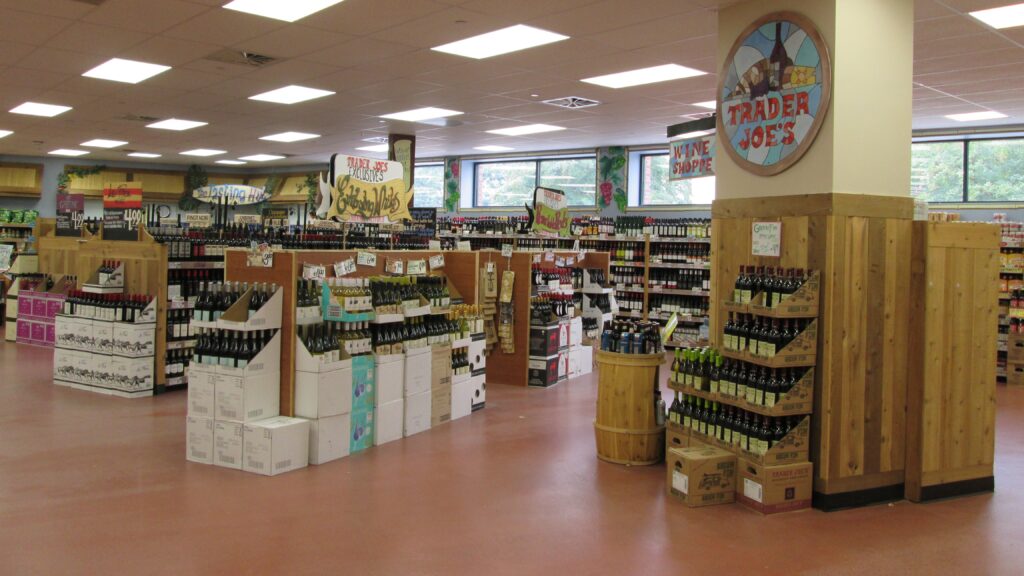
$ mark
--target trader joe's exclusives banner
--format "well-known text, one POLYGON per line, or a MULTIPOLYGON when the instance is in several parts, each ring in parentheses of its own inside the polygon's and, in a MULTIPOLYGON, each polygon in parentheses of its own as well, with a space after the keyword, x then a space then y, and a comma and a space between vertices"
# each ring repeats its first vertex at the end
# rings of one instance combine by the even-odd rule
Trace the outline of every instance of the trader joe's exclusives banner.
POLYGON ((336 154, 331 159, 329 182, 320 181, 320 203, 317 210, 317 217, 345 221, 383 223, 397 223, 410 218, 409 207, 413 192, 406 188, 402 163, 336 154))
POLYGON ((570 222, 567 200, 562 191, 540 187, 536 187, 534 195, 534 219, 532 230, 538 233, 548 235, 569 236, 570 222))
POLYGON ((711 135, 702 137, 675 141, 671 142, 670 169, 669 180, 680 180, 710 176, 714 175, 715 137, 711 135))

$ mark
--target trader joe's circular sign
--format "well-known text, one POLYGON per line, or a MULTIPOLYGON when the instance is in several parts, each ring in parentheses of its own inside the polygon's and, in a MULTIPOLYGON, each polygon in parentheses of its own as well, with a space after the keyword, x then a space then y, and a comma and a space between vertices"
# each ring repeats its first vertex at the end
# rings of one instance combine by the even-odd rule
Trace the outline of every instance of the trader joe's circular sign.
POLYGON ((748 171, 764 176, 778 174, 793 165, 809 148, 822 124, 829 105, 831 88, 831 73, 828 49, 813 23, 801 15, 790 12, 777 12, 758 19, 743 32, 733 46, 724 64, 719 83, 718 133, 722 139, 727 139, 723 146, 734 160, 748 171))

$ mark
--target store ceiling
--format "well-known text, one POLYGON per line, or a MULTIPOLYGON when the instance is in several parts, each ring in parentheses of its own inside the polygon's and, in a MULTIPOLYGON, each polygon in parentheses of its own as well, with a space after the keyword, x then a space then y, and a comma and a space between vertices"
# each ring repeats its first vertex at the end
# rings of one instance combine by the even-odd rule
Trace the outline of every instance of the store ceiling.
MULTIPOLYGON (((71 106, 75 109, 53 119, 0 113, 0 128, 16 132, 0 141, 0 154, 44 155, 55 148, 80 148, 79 143, 99 137, 130 142, 121 149, 91 151, 86 159, 125 160, 125 149, 163 154, 158 162, 191 163, 197 159, 178 153, 196 147, 229 151, 204 162, 262 153, 289 155, 277 165, 323 162, 334 152, 352 152, 369 138, 393 132, 417 134, 419 157, 478 153, 473 147, 498 144, 524 152, 615 144, 650 144, 664 141, 665 126, 685 120, 680 116, 708 112, 692 104, 715 98, 716 7, 732 3, 720 0, 348 0, 292 24, 220 8, 226 0, 0 0, 0 110, 6 111, 27 100, 71 106), (522 22, 570 36, 569 40, 479 61, 432 51, 428 48, 522 22), (705 76, 617 90, 581 83, 581 78, 672 62, 710 72, 705 76), (173 69, 134 86, 80 76, 113 56, 170 65, 173 69), (332 96, 289 106, 249 100, 249 96, 293 83, 334 91, 332 96), (379 115, 428 106, 465 111, 442 126, 380 121, 379 115), (209 56, 227 49, 276 57, 278 61, 261 69, 209 60, 209 56), (557 124, 568 130, 525 137, 499 137, 485 131, 531 123, 557 124), (198 119, 210 124, 188 132, 146 129, 141 117, 198 119), (538 101, 576 95, 602 102, 600 106, 579 110, 556 109, 538 101), (313 132, 324 137, 287 144, 260 141, 258 137, 286 131, 313 132)), ((966 11, 1006 4, 1009 0, 916 0, 914 128, 963 127, 943 115, 994 109, 1010 117, 986 124, 1024 122, 1024 28, 994 31, 965 15, 966 11)))

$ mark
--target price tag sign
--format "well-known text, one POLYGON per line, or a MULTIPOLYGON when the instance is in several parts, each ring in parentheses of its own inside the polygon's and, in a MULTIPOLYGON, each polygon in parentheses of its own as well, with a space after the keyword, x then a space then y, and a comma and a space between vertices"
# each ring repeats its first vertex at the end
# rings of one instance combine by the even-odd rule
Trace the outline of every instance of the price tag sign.
POLYGON ((565 258, 561 257, 557 257, 555 261, 557 267, 562 267, 566 266, 565 258))
POLYGON ((462 251, 472 251, 471 243, 468 241, 459 241, 457 244, 457 250, 462 251))
POLYGON ((11 266, 11 262, 14 246, 11 244, 0 244, 0 272, 8 270, 11 266))
POLYGON ((334 264, 335 276, 340 277, 350 274, 356 271, 356 263, 351 257, 345 260, 334 264))
MULTIPOLYGON (((260 225, 262 222, 262 217, 258 214, 233 214, 233 222, 240 224, 247 224, 260 225)), ((185 215, 189 216, 190 214, 185 215)))
POLYGON ((428 249, 433 250, 441 250, 441 245, 439 240, 429 240, 428 243, 428 249))
POLYGON ((196 229, 203 228, 201 229, 209 228, 212 224, 212 215, 209 213, 187 213, 185 216, 185 223, 187 223, 190 228, 196 229))
POLYGON ((572 266, 575 264, 576 260, 574 257, 570 257, 565 260, 565 265, 568 266, 572 266))
POLYGON ((366 266, 375 267, 377 264, 377 258, 376 254, 371 253, 367 252, 357 252, 357 264, 361 266, 366 266))
POLYGON ((263 243, 256 245, 255 240, 251 244, 251 251, 247 258, 247 265, 253 267, 273 267, 273 252, 269 244, 263 243))
POLYGON ((585 252, 581 251, 578 253, 577 262, 578 262, 582 263, 585 257, 585 252))
POLYGON ((387 259, 385 266, 385 271, 392 274, 400 275, 404 273, 404 261, 400 260, 395 260, 387 259))
POLYGON ((302 278, 306 280, 318 280, 323 281, 326 277, 326 267, 322 265, 303 264, 302 278))
POLYGON ((533 263, 539 263, 541 260, 541 255, 539 254, 534 254, 532 260, 533 263))
POLYGON ((548 262, 550 262, 554 261, 555 257, 554 253, 550 251, 546 251, 544 254, 544 260, 548 262))
POLYGON ((488 261, 486 267, 486 272, 489 273, 493 273, 495 270, 495 263, 491 261, 488 261))
POLYGON ((501 255, 507 258, 512 256, 513 250, 513 244, 503 244, 501 248, 501 255))
POLYGON ((580 252, 581 251, 580 246, 580 242, 577 238, 574 242, 573 246, 572 251, 576 252, 580 252))
POLYGON ((425 275, 427 271, 427 262, 424 260, 412 260, 408 262, 407 270, 407 274, 412 275, 425 275))
POLYGON ((445 263, 443 254, 438 254, 429 258, 429 266, 431 270, 439 269, 444 267, 445 263))

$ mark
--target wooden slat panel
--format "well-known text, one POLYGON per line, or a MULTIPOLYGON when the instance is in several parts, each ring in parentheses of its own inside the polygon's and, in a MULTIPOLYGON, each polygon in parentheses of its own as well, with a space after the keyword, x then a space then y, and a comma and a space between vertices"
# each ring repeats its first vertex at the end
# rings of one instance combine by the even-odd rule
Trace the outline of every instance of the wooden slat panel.
POLYGON ((911 221, 888 219, 886 225, 885 268, 888 272, 885 276, 885 285, 882 382, 882 431, 880 448, 881 456, 880 469, 884 471, 903 470, 905 465, 906 441, 906 413, 908 350, 911 291, 911 269, 907 264, 911 257, 911 221))
MULTIPOLYGON (((884 347, 876 345, 866 347, 865 377, 864 450, 864 473, 872 474, 881 472, 883 412, 885 407, 883 400, 884 372, 884 347)), ((867 239, 868 245, 867 258, 866 303, 866 343, 883 342, 886 328, 885 309, 886 221, 879 218, 870 218, 867 223, 868 227, 867 239)))
POLYGON ((867 303, 866 294, 868 278, 868 220, 864 218, 847 218, 846 222, 848 238, 846 244, 846 264, 849 275, 845 295, 846 305, 843 312, 845 318, 846 332, 843 345, 844 354, 841 374, 844 424, 841 435, 841 455, 843 459, 840 476, 856 476, 864 474, 864 437, 866 365, 866 355, 869 345, 867 338, 867 303))
POLYGON ((42 193, 41 181, 43 166, 39 164, 0 163, 0 195, 7 196, 18 196, 37 197, 42 193))
POLYGON ((164 174, 152 173, 150 174, 140 174, 134 175, 136 181, 141 181, 143 186, 143 199, 151 198, 155 195, 172 196, 179 196, 183 193, 185 186, 184 173, 176 174, 170 173, 164 174))
POLYGON ((97 174, 81 177, 71 176, 69 184, 69 191, 72 193, 79 193, 89 197, 97 198, 102 196, 103 189, 106 184, 116 182, 124 182, 128 180, 128 171, 123 169, 105 170, 97 174))
POLYGON ((245 175, 208 175, 208 186, 227 184, 242 185, 245 183, 245 175))

